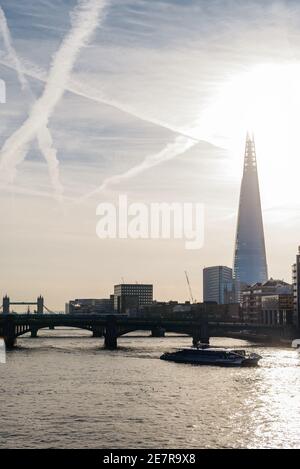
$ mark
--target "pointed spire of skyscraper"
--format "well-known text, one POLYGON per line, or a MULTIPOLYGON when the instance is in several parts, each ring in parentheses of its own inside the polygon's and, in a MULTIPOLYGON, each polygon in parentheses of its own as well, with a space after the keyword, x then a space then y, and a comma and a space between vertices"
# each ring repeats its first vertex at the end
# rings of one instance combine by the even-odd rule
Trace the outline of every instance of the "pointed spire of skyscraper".
POLYGON ((245 151, 243 176, 241 185, 238 218, 236 237, 234 260, 234 275, 237 281, 243 284, 252 284, 256 282, 265 282, 268 278, 264 234, 259 187, 255 146, 254 137, 247 133, 245 151))
POLYGON ((249 132, 247 132, 244 162, 244 172, 249 169, 253 169, 256 171, 257 162, 256 161, 256 155, 255 144, 253 134, 250 136, 249 132))

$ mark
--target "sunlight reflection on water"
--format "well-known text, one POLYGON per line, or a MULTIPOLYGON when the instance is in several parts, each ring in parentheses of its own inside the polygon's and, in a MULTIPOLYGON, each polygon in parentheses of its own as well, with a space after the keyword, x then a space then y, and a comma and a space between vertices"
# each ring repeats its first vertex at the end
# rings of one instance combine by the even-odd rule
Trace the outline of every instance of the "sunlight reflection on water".
MULTIPOLYGON (((85 332, 68 330, 40 331, 37 339, 23 338, 18 340, 18 347, 7 354, 7 365, 0 365, 0 391, 1 415, 0 446, 25 448, 64 447, 75 448, 120 447, 169 448, 173 447, 190 448, 235 448, 300 447, 300 354, 292 349, 263 347, 250 345, 263 357, 258 368, 232 368, 198 367, 161 361, 159 357, 164 351, 179 347, 190 345, 191 339, 186 337, 148 338, 127 336, 119 340, 120 350, 110 352, 102 349, 103 339, 92 338, 85 332)), ((213 339, 214 345, 238 346, 251 346, 243 342, 226 339, 213 339)))

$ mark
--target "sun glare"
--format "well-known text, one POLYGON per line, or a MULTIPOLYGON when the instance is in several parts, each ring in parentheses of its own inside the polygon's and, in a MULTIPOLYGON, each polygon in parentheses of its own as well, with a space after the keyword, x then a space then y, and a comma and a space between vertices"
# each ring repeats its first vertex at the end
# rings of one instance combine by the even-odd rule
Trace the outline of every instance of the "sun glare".
POLYGON ((221 89, 219 94, 205 114, 205 133, 210 134, 212 142, 223 146, 229 150, 233 156, 233 166, 238 172, 236 176, 240 175, 241 165, 237 165, 237 158, 242 162, 242 155, 246 132, 250 131, 254 133, 255 138, 263 203, 267 207, 294 205, 299 196, 300 146, 299 124, 300 102, 300 64, 269 64, 257 66, 228 80, 221 89))

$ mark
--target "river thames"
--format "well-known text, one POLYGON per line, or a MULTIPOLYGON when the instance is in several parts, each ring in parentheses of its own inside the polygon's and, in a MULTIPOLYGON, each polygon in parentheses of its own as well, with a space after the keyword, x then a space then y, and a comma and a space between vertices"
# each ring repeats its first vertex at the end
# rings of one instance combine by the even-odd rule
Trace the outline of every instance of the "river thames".
POLYGON ((158 360, 163 352, 191 344, 191 338, 174 336, 163 338, 137 337, 136 333, 119 339, 119 349, 115 351, 104 351, 102 338, 91 338, 88 332, 68 329, 61 329, 56 331, 40 330, 38 339, 27 337, 19 338, 15 350, 7 352, 7 364, 0 364, 0 406, 1 414, 0 447, 9 448, 300 448, 300 353, 290 348, 271 348, 229 339, 213 339, 211 344, 238 347, 246 347, 264 356, 257 368, 237 368, 201 367, 174 363, 158 360))

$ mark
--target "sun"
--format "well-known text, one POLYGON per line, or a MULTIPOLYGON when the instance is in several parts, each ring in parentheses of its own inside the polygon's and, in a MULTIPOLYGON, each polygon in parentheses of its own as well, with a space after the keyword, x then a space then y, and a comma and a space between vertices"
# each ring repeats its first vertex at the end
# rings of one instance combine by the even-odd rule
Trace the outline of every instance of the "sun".
POLYGON ((219 144, 228 149, 233 156, 231 171, 234 167, 240 175, 241 166, 237 161, 241 161, 245 137, 247 130, 253 132, 255 138, 262 195, 264 203, 267 207, 284 206, 295 202, 295 198, 299 201, 300 144, 300 63, 292 64, 263 64, 255 66, 239 74, 234 75, 224 82, 208 107, 202 119, 206 135, 210 137, 213 143, 219 144))

